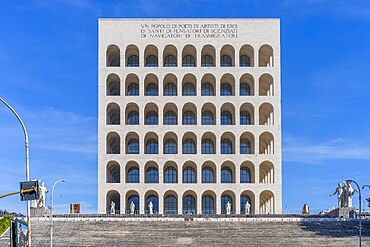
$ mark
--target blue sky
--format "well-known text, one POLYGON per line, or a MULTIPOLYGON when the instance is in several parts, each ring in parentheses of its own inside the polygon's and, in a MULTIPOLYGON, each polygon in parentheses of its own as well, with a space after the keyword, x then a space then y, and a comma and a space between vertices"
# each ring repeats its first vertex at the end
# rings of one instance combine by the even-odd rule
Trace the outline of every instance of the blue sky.
MULTIPOLYGON (((356 180, 361 184, 370 184, 370 111, 368 107, 370 103, 370 1, 319 0, 239 1, 224 0, 220 1, 191 0, 153 1, 32 0, 28 1, 0 1, 0 95, 18 111, 27 126, 30 138, 30 152, 31 178, 43 179, 49 189, 54 180, 65 178, 67 183, 58 185, 55 192, 55 203, 57 212, 68 212, 68 203, 81 203, 83 213, 97 212, 97 18, 103 17, 281 17, 283 170, 283 208, 291 211, 300 210, 305 202, 313 209, 324 209, 336 205, 336 199, 328 196, 333 192, 338 181, 350 178, 356 180)), ((5 106, 0 105, 0 194, 18 190, 19 184, 25 177, 24 144, 23 133, 16 119, 5 106)), ((4 209, 25 212, 25 203, 20 203, 18 195, 0 200, 0 209, 4 209)), ((370 196, 370 190, 365 190, 364 197, 370 196)))

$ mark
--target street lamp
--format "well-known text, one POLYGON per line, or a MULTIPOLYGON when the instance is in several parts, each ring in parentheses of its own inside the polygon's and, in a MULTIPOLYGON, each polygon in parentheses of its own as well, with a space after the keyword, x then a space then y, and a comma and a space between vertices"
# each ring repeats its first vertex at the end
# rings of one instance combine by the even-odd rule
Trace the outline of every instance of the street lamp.
MULTIPOLYGON (((16 117, 20 123, 23 129, 25 140, 26 160, 26 181, 30 181, 29 176, 29 151, 28 134, 25 126, 22 120, 15 110, 4 100, 1 98, 0 97, 0 101, 6 105, 12 112, 16 117)), ((28 245, 30 247, 31 245, 31 231, 30 212, 30 201, 27 201, 27 221, 28 229, 27 233, 28 245)))
POLYGON ((361 210, 362 212, 361 205, 361 189, 357 182, 353 180, 346 180, 346 183, 353 183, 351 182, 355 183, 358 189, 359 195, 359 245, 360 247, 362 246, 361 233, 361 217, 362 219, 361 210))
POLYGON ((50 247, 52 247, 53 239, 53 198, 54 188, 57 183, 61 182, 65 182, 65 180, 61 179, 59 180, 57 180, 53 185, 51 193, 50 202, 50 247))

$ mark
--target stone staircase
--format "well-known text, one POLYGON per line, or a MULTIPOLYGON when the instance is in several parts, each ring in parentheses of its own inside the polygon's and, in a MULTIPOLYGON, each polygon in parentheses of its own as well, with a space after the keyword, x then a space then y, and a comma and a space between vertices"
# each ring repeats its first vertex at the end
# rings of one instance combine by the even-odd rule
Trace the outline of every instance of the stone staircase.
MULTIPOLYGON (((328 221, 324 220, 306 221, 247 221, 150 221, 117 221, 98 219, 81 220, 71 219, 60 219, 55 221, 54 234, 54 246, 150 246, 163 247, 176 246, 180 247, 185 246, 285 246, 297 247, 302 246, 358 246, 358 221, 328 221)), ((49 246, 49 221, 32 220, 32 247, 49 246)), ((370 246, 370 221, 365 221, 363 225, 363 246, 370 246)), ((7 241, 0 240, 0 246, 9 246, 7 241)))

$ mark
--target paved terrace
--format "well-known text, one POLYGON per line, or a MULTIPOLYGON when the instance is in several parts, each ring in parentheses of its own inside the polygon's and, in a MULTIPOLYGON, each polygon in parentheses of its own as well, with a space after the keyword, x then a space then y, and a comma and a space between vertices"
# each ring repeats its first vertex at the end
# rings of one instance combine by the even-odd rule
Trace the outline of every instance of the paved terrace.
MULTIPOLYGON (((292 246, 358 246, 358 221, 327 218, 286 216, 248 217, 243 216, 221 217, 200 217, 196 216, 188 217, 177 217, 173 218, 157 216, 133 217, 80 215, 75 217, 60 215, 55 217, 54 238, 54 246, 154 246, 158 247, 181 246, 292 246)), ((49 246, 49 218, 32 218, 32 247, 49 246)), ((370 220, 364 220, 363 236, 363 246, 370 246, 370 220)), ((0 246, 8 246, 9 235, 5 234, 4 239, 0 239, 0 246)))

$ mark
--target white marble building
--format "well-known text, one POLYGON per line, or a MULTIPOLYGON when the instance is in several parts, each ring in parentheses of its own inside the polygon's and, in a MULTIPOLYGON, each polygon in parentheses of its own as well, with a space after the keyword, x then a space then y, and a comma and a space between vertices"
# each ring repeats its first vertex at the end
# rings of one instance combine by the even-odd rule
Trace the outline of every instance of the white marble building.
POLYGON ((246 201, 250 202, 252 214, 281 213, 282 209, 280 55, 280 19, 99 19, 99 66, 98 175, 98 213, 110 213, 113 200, 116 213, 125 214, 130 213, 130 204, 134 201, 135 213, 149 213, 148 205, 152 201, 154 214, 219 214, 224 213, 227 202, 231 202, 231 213, 244 215, 246 201))

